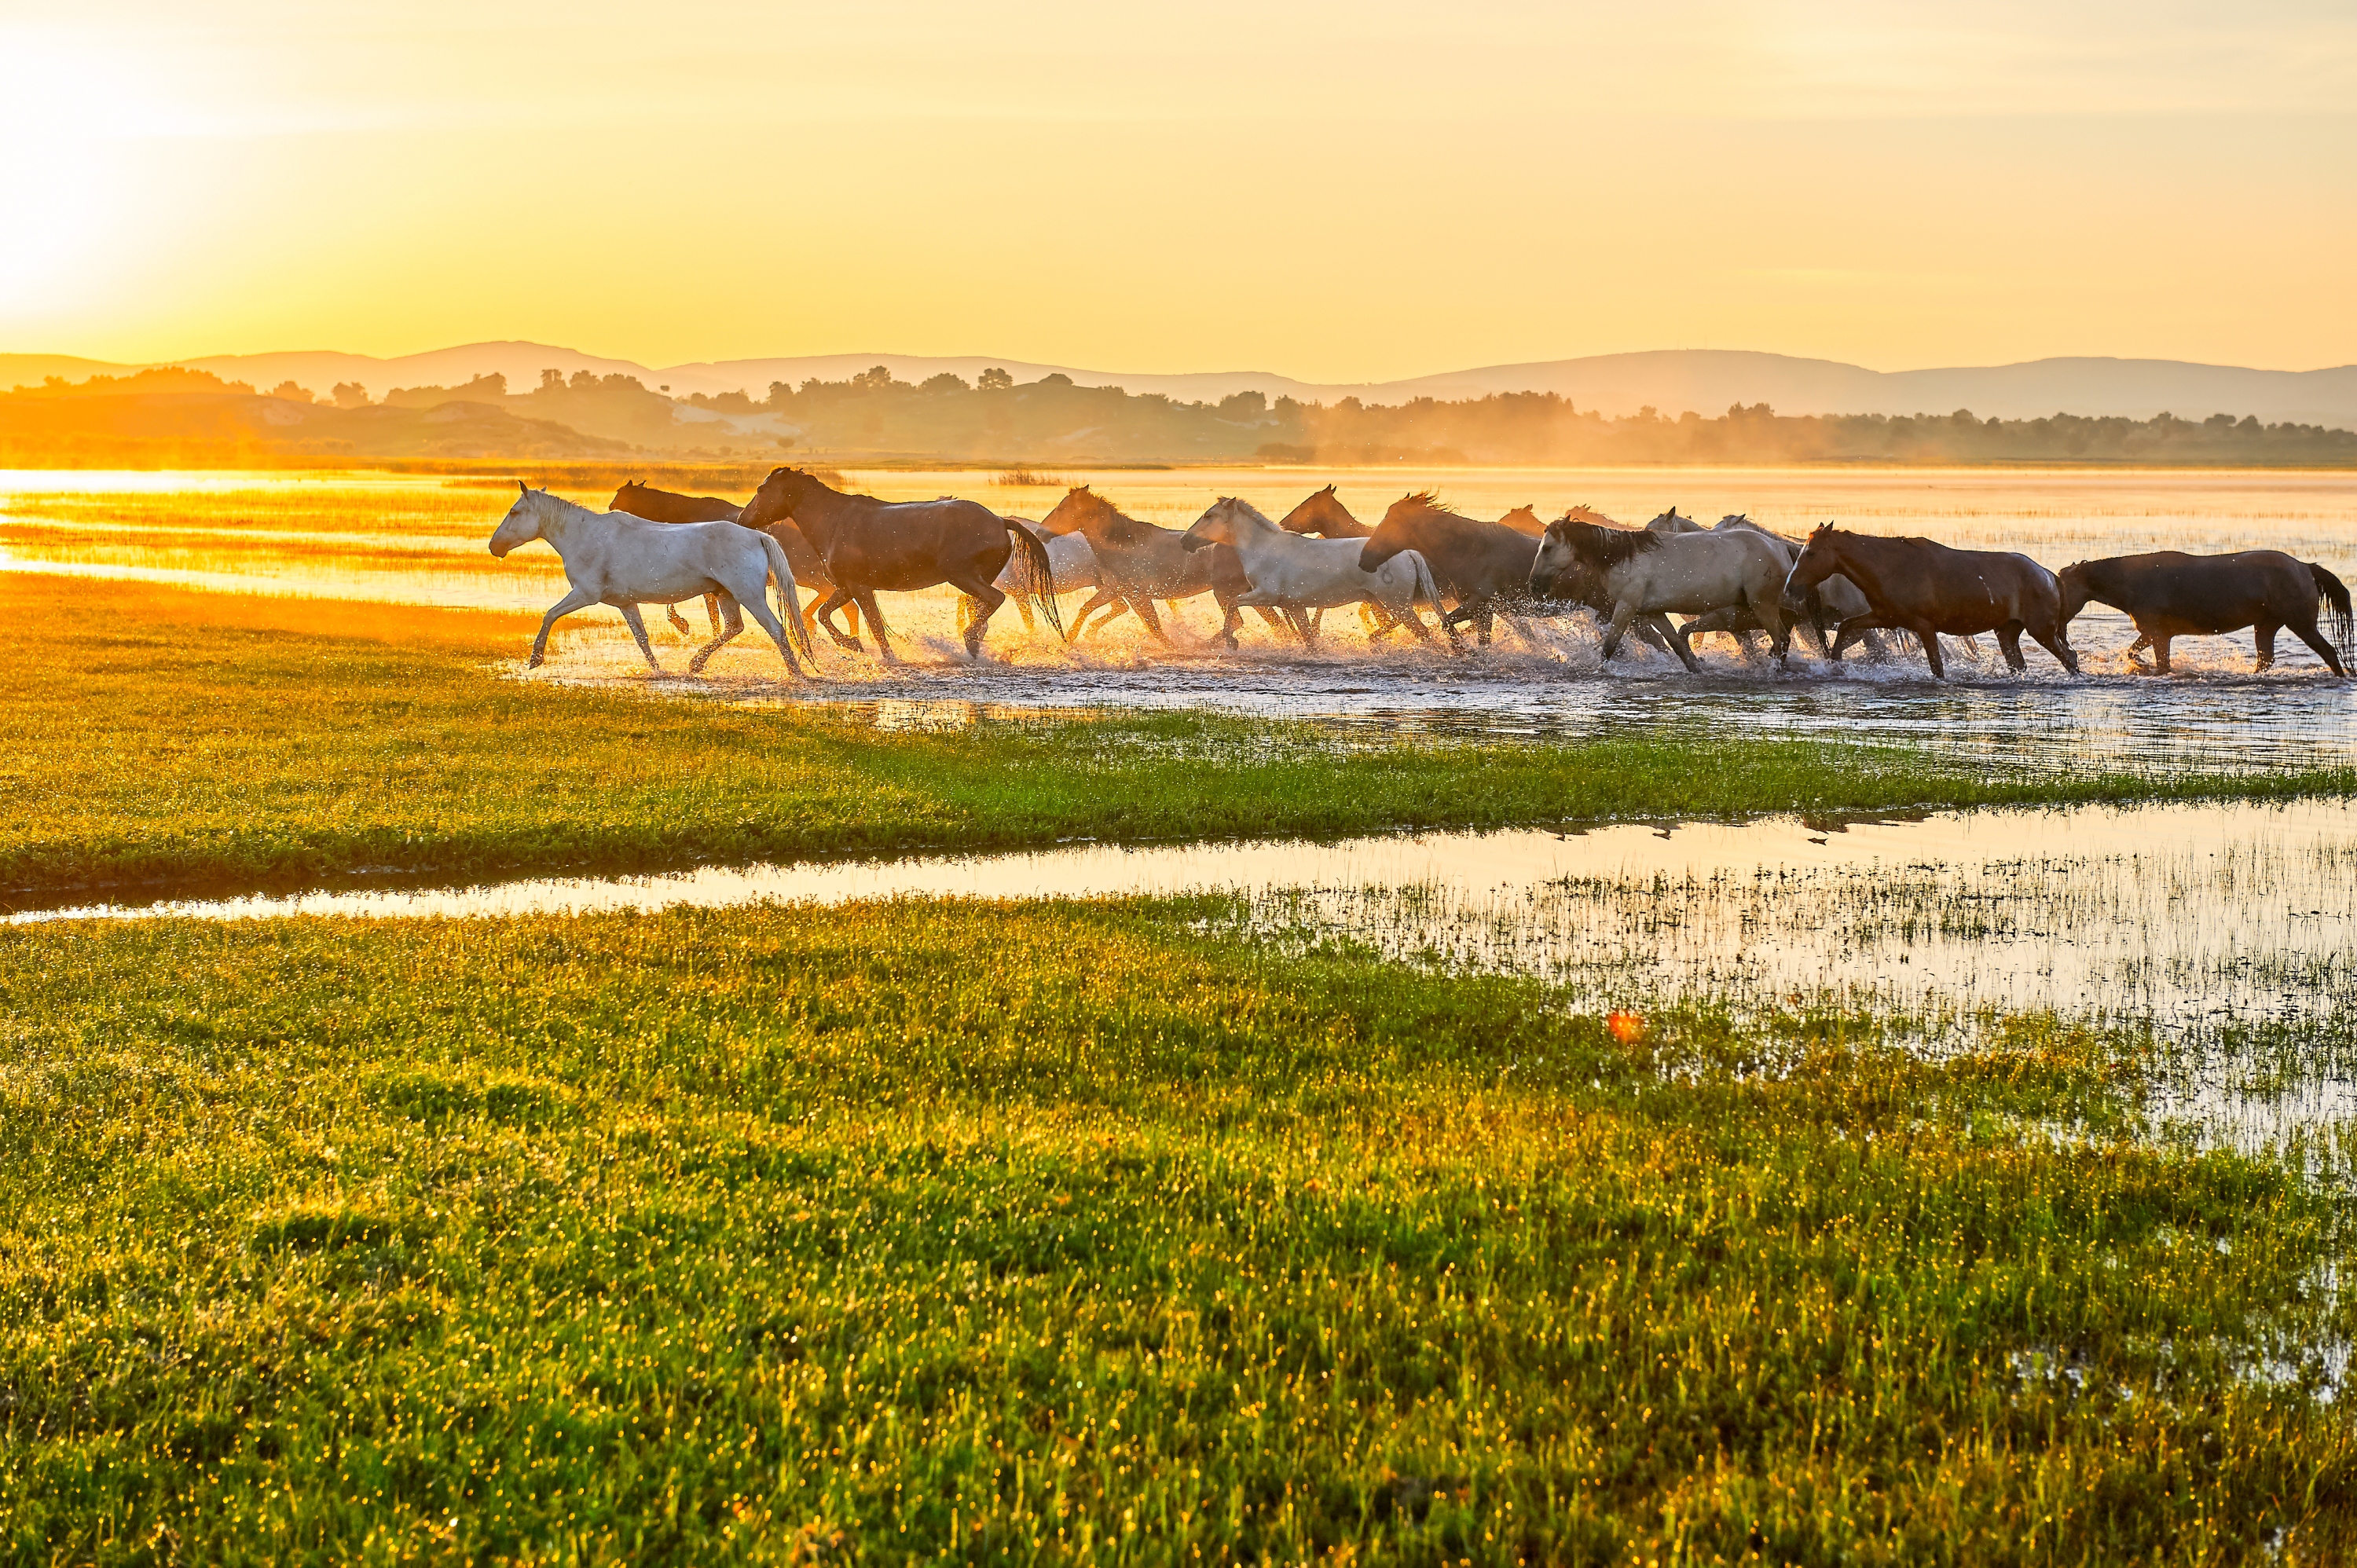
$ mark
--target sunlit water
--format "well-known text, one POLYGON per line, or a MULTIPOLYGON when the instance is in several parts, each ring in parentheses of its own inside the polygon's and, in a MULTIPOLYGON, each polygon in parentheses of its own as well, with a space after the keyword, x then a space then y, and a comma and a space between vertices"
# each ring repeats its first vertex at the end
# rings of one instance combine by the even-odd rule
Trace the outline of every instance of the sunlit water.
MULTIPOLYGON (((2073 626, 2087 675, 2071 680, 2033 647, 2026 675, 2006 671, 1986 638, 1977 657, 1953 649, 1948 682, 1932 682, 1919 652, 1830 667, 1803 646, 1782 671, 1718 638, 1702 641, 1703 677, 1633 644, 1607 668, 1587 617, 1534 623, 1534 642, 1502 630, 1496 648, 1461 660, 1430 649, 1371 646, 1349 611, 1327 616, 1328 649, 1308 656, 1249 617, 1240 650, 1221 648, 1208 599, 1168 617, 1177 646, 1157 646, 1127 618, 1075 649, 1002 611, 982 664, 964 659, 949 594, 884 596, 903 667, 824 646, 818 682, 794 682, 756 630, 691 680, 686 654, 708 634, 696 607, 685 638, 651 617, 664 676, 651 677, 611 610, 569 618, 538 679, 737 702, 830 702, 886 725, 954 726, 993 714, 1188 707, 1324 722, 1346 734, 1444 733, 1493 737, 1619 735, 1670 725, 1742 734, 1863 736, 2019 767, 2281 768, 2357 761, 2357 687, 2331 681, 2308 649, 2282 636, 2275 671, 2254 677, 2249 635, 2179 642, 2175 678, 2144 676, 2127 664, 2126 619, 2097 607, 2073 626)), ((1921 533, 1961 545, 2023 550, 2050 563, 2167 546, 2205 551, 2276 545, 2357 578, 2357 477, 2333 474, 1740 469, 1340 471, 1257 469, 1072 472, 1141 518, 1183 526, 1218 494, 1242 493, 1276 513, 1329 478, 1363 519, 1407 489, 1428 485, 1477 516, 1531 502, 1547 513, 1578 500, 1633 521, 1672 504, 1706 520, 1736 510, 1792 532, 1829 518, 1875 532, 1921 533)), ((0 569, 345 599, 538 611, 565 591, 556 558, 536 546, 495 562, 482 547, 507 494, 494 479, 411 475, 0 473, 0 569)), ((1060 487, 1001 487, 990 474, 873 472, 851 479, 888 499, 963 493, 1010 514, 1039 516, 1062 494, 1060 487)))

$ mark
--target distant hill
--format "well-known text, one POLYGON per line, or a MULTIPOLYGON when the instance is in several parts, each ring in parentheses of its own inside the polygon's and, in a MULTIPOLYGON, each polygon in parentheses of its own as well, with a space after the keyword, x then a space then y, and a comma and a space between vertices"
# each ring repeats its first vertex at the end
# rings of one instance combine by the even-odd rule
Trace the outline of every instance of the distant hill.
MULTIPOLYGON (((1738 350, 1663 350, 1486 367, 1373 384, 1314 383, 1260 370, 1168 374, 1102 371, 986 356, 913 356, 884 352, 737 360, 656 367, 532 342, 500 340, 388 359, 324 350, 193 358, 171 361, 267 389, 288 380, 323 395, 336 383, 358 382, 377 398, 394 387, 454 386, 495 373, 520 392, 538 384, 543 371, 628 376, 678 397, 742 392, 760 403, 775 382, 840 381, 880 363, 898 380, 917 383, 946 371, 972 382, 985 368, 1000 367, 1026 383, 1060 373, 1081 387, 1121 386, 1130 392, 1211 403, 1246 390, 1302 402, 1400 404, 1423 396, 1448 402, 1503 392, 1555 392, 1583 408, 1615 416, 1651 407, 1670 417, 1690 411, 1709 416, 1763 403, 1786 414, 1945 414, 1966 408, 1984 418, 2029 419, 2061 413, 2147 420, 2164 412, 2197 421, 2222 413, 2262 420, 2357 429, 2357 365, 2288 372, 2156 360, 2058 358, 2002 366, 1878 371, 1835 361, 1738 350)), ((57 374, 73 380, 143 368, 63 356, 0 355, 0 389, 57 374)))

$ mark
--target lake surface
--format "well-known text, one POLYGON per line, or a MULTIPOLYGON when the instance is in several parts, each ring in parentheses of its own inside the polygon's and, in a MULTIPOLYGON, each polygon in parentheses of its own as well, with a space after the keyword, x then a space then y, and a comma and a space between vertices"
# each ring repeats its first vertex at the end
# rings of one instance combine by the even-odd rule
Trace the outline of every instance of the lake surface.
MULTIPOLYGON (((946 591, 884 597, 907 668, 827 648, 819 682, 790 682, 775 652, 751 632, 695 679, 683 673, 690 643, 655 621, 658 652, 671 674, 651 678, 613 611, 593 610, 564 623, 547 667, 526 677, 733 703, 825 702, 885 726, 951 727, 1006 716, 1188 707, 1318 722, 1343 735, 1608 736, 1660 727, 1887 739, 2011 768, 2282 768, 2357 761, 2357 682, 2333 682, 2307 648, 2280 637, 2276 670, 2255 678, 2249 636, 2179 641, 2174 678, 2136 673, 2124 654, 2133 630, 2116 613, 2094 607, 2072 627, 2086 674, 2074 681, 2032 647, 2024 676, 2005 670, 1986 638, 1978 657, 1956 652, 1948 682, 1931 682, 1919 653, 1833 667, 1801 649, 1787 670, 1743 656, 1728 639, 1704 639, 1701 678, 1635 645, 1606 668, 1586 617, 1534 623, 1533 643, 1505 632, 1491 651, 1467 658, 1368 643, 1350 613, 1327 617, 1330 650, 1314 657, 1278 643, 1254 619, 1233 653, 1211 640, 1217 621, 1207 599, 1171 616, 1178 647, 1151 645, 1127 618, 1076 650, 1001 612, 988 663, 965 661, 946 591)), ((2019 549, 2056 567, 2080 558, 2165 547, 2201 551, 2279 546, 2357 581, 2357 474, 1800 469, 1249 470, 1071 471, 1140 518, 1182 527, 1220 494, 1243 494, 1275 515, 1332 478, 1345 503, 1368 519, 1405 490, 1428 487, 1476 516, 1533 502, 1545 514, 1580 501, 1635 521, 1672 505, 1706 520, 1736 510, 1792 532, 1829 519, 1871 532, 1921 534, 1966 547, 2019 549)), ((0 568, 338 599, 540 611, 565 591, 555 556, 538 545, 494 562, 483 545, 512 491, 504 480, 414 475, 0 473, 0 568)), ((1061 488, 1000 486, 989 473, 858 471, 852 483, 891 499, 963 493, 1013 515, 1043 515, 1061 488)))

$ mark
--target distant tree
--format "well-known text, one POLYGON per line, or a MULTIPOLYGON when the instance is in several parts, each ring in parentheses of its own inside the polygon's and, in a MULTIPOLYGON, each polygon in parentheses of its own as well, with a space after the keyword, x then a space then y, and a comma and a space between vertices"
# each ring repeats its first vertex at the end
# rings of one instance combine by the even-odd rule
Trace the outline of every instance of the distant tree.
POLYGON ((969 392, 973 389, 963 379, 952 372, 945 371, 929 378, 920 385, 920 391, 930 394, 945 395, 950 393, 969 392))
POLYGON ((561 388, 564 383, 564 375, 560 369, 545 368, 541 371, 540 381, 540 390, 547 391, 561 388))
POLYGON ((977 389, 984 391, 1011 390, 1015 383, 1011 373, 1004 369, 993 367, 983 370, 977 379, 977 389))
POLYGON ((1075 384, 1070 376, 1060 372, 1051 372, 1040 378, 1037 384, 1042 386, 1070 387, 1075 384))
POLYGON ((855 374, 851 379, 851 384, 855 389, 865 392, 888 390, 896 384, 888 366, 879 364, 865 371, 855 374))
POLYGON ((268 394, 275 398, 297 403, 311 403, 317 401, 315 394, 290 379, 282 382, 268 394))
POLYGON ((371 401, 363 385, 356 382, 336 383, 331 392, 331 397, 336 406, 344 409, 350 409, 367 406, 371 401))
POLYGON ((1266 414, 1267 401, 1264 393, 1255 390, 1246 390, 1233 393, 1222 400, 1218 406, 1221 417, 1232 423, 1251 424, 1259 423, 1266 414))

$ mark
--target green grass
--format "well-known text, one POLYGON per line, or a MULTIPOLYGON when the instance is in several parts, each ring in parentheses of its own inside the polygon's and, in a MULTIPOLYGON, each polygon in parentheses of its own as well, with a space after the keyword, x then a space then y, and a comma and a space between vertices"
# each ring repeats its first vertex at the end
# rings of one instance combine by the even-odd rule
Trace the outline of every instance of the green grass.
POLYGON ((2349 768, 2256 779, 1990 777, 1900 748, 1678 735, 1556 744, 1394 746, 1340 751, 1305 727, 1184 714, 981 726, 954 734, 889 733, 809 710, 756 710, 518 682, 500 674, 529 623, 503 618, 214 596, 108 584, 101 615, 87 584, 0 575, 0 616, 41 631, 16 649, 0 714, 0 890, 41 894, 122 885, 266 886, 393 871, 456 877, 576 869, 616 871, 830 854, 1032 846, 1076 837, 1132 840, 1354 833, 1399 827, 1473 827, 1563 820, 2190 795, 2348 792, 2357 782, 2349 768))
POLYGON ((912 905, 457 922, 88 923, 0 929, 0 1555, 28 1562, 1291 1561, 1957 1563, 2336 1562, 2357 1551, 2357 1415, 2322 1397, 2311 1350, 2353 1327, 2326 1280, 2348 1250, 2326 1191, 2257 1159, 2139 1138, 2136 1049, 2029 1018, 1990 1049, 1930 1061, 1887 1047, 1870 1020, 1807 1012, 1742 1030, 1706 1008, 1659 1018, 1631 1046, 1530 983, 1446 978, 1334 950, 1289 957, 1200 934, 1233 911, 1194 904, 912 905))

